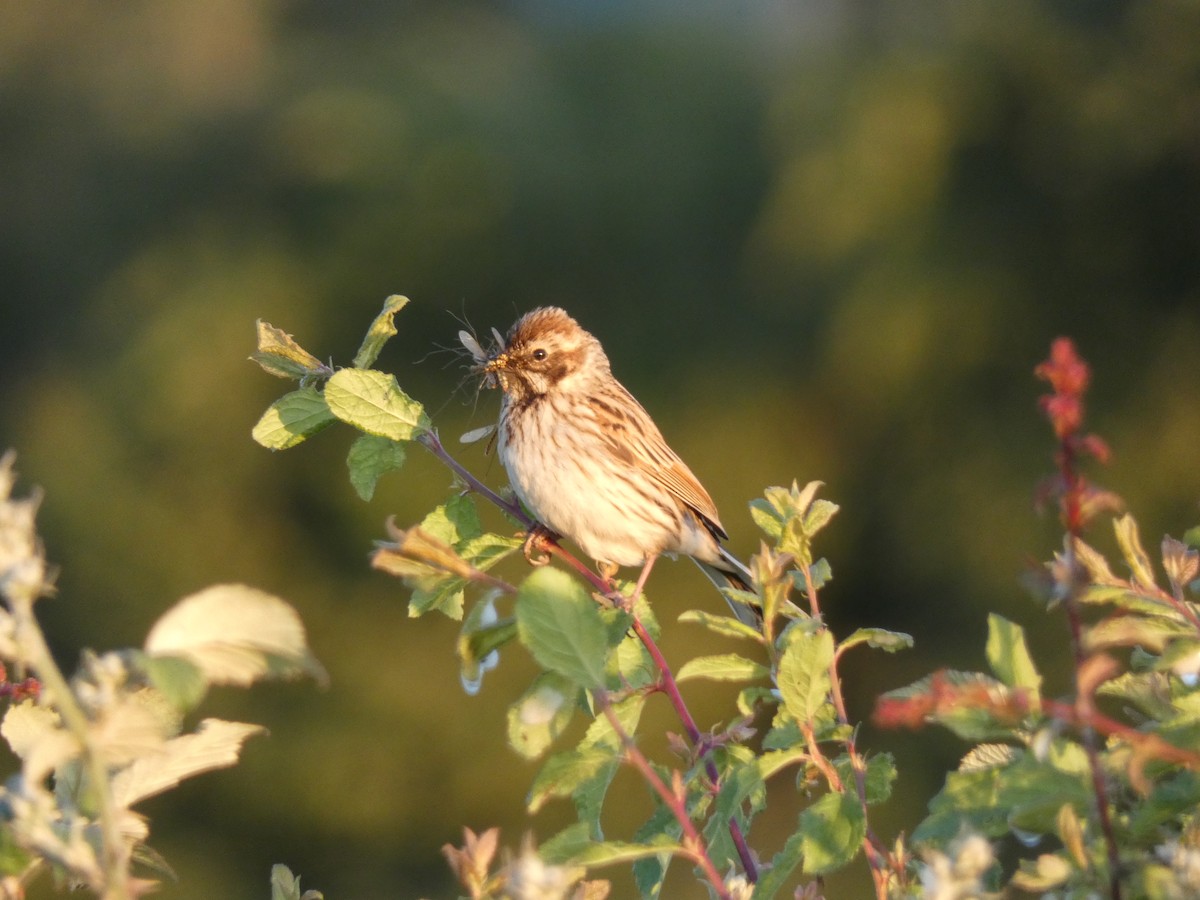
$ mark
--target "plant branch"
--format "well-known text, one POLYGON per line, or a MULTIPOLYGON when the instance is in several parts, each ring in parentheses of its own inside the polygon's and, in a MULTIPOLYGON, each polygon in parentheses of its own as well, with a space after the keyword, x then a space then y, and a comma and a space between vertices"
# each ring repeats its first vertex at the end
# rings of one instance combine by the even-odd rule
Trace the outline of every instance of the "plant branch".
MULTIPOLYGON (((886 900, 887 894, 886 884, 887 852, 869 828, 862 844, 871 870, 879 900, 886 900)), ((856 792, 864 817, 864 822, 869 822, 869 815, 866 785, 866 768, 864 760, 857 750, 854 734, 852 729, 844 742, 854 775, 856 792)), ((838 657, 836 652, 829 666, 830 692, 839 723, 846 726, 850 725, 838 669, 838 657)), ((820 618, 818 592, 811 576, 811 566, 803 566, 803 572, 806 595, 813 618, 820 618)), ((809 748, 815 759, 823 757, 815 740, 809 739, 809 748)), ((806 738, 811 738, 811 727, 805 722, 806 738)), ((838 790, 844 789, 834 781, 830 781, 831 788, 838 790)))
POLYGON ((684 847, 689 857, 699 867, 719 898, 731 900, 731 896, 708 852, 702 837, 691 820, 681 786, 677 783, 674 789, 666 785, 626 731, 611 708, 607 692, 602 689, 596 689, 594 695, 598 706, 605 716, 620 740, 624 757, 636 768, 672 813, 682 830, 684 847))
POLYGON ((470 489, 484 497, 527 528, 533 525, 534 521, 517 502, 507 500, 479 480, 445 449, 436 430, 430 429, 419 434, 416 440, 458 475, 470 489))
MULTIPOLYGON (((1089 453, 1102 459, 1107 458, 1107 447, 1098 439, 1081 433, 1084 416, 1084 397, 1090 378, 1090 369, 1076 352, 1073 342, 1061 337, 1053 343, 1049 359, 1035 368, 1035 374, 1052 384, 1053 393, 1042 397, 1040 403, 1054 429, 1058 444, 1056 460, 1062 488, 1058 501, 1067 535, 1060 586, 1070 632, 1077 700, 1085 711, 1093 710, 1095 683, 1082 677, 1088 659, 1078 598, 1082 569, 1076 555, 1076 541, 1080 540, 1087 516, 1085 508, 1088 486, 1079 468, 1079 454, 1089 453)), ((1111 900, 1120 900, 1119 851, 1109 809, 1108 790, 1098 751, 1095 730, 1085 721, 1081 737, 1089 763, 1099 825, 1106 845, 1111 900)))

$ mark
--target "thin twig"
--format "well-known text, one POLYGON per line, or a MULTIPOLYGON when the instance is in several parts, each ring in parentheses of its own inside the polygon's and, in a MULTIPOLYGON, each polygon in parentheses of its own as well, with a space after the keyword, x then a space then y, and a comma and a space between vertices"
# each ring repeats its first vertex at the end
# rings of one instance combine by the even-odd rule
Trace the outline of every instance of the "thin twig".
MULTIPOLYGON (((869 864, 879 900, 886 900, 887 894, 886 876, 887 862, 887 852, 869 827, 862 844, 869 864)), ((853 730, 851 730, 844 742, 854 775, 856 792, 864 817, 864 823, 869 822, 869 815, 866 784, 866 764, 857 750, 853 730)), ((850 722, 846 707, 838 669, 838 658, 836 654, 829 664, 830 693, 840 725, 850 726, 850 722)), ((806 595, 813 618, 820 618, 818 592, 812 579, 810 566, 803 566, 806 595)), ((813 741, 809 741, 810 752, 816 759, 821 757, 819 746, 813 741)), ((831 789, 842 790, 841 785, 831 781, 831 789)))
POLYGON ((593 691, 598 708, 603 712, 620 741, 624 757, 637 769, 671 811, 682 830, 685 851, 691 860, 700 868, 718 896, 724 900, 731 900, 731 896, 713 861, 709 855, 704 840, 693 823, 686 807, 686 800, 680 791, 667 786, 623 727, 612 708, 606 691, 601 688, 593 691))

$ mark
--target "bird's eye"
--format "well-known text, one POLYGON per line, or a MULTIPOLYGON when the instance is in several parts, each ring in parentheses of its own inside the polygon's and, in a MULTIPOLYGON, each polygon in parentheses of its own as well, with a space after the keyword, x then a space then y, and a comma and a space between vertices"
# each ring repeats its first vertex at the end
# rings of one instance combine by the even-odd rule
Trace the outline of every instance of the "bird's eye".
POLYGON ((546 359, 547 355, 547 351, 542 348, 536 348, 532 353, 532 358, 536 361, 542 361, 546 359))

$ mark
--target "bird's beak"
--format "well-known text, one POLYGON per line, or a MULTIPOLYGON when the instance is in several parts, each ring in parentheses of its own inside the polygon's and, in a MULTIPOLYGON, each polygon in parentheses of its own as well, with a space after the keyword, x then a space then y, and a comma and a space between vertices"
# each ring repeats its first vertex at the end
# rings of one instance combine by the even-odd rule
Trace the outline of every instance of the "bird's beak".
POLYGON ((484 385, 490 388, 499 387, 503 390, 507 388, 505 375, 509 370, 509 356, 504 353, 499 353, 484 363, 479 369, 485 376, 484 385))

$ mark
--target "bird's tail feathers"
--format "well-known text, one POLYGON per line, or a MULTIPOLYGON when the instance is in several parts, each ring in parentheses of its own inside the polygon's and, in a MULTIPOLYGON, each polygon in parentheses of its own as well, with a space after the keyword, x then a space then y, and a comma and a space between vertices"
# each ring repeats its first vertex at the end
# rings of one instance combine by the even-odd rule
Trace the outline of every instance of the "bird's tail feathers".
POLYGON ((694 561, 709 579, 722 593, 736 618, 745 624, 757 630, 761 627, 762 620, 761 608, 757 605, 750 605, 729 597, 723 589, 731 588, 741 592, 754 593, 750 570, 721 546, 720 551, 723 564, 727 564, 728 568, 716 566, 693 557, 694 561))

